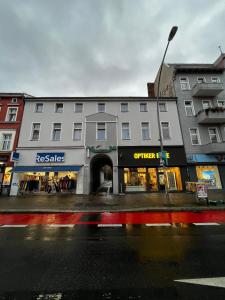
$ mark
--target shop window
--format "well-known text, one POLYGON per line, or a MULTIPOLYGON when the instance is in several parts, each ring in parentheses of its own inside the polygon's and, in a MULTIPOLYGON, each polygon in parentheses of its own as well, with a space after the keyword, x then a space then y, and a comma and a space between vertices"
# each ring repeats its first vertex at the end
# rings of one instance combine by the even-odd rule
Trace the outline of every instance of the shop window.
POLYGON ((199 145, 200 143, 200 137, 198 128, 191 128, 189 129, 190 133, 190 136, 192 144, 193 145, 199 145))
POLYGON ((181 90, 190 90, 189 80, 188 77, 182 77, 181 76, 180 81, 181 90))
POLYGON ((63 103, 56 103, 55 108, 55 112, 58 113, 62 113, 63 111, 63 103))
POLYGON ((4 151, 8 151, 11 150, 11 144, 12 138, 12 134, 3 134, 2 146, 2 150, 4 151))
POLYGON ((208 184, 208 188, 211 189, 221 189, 222 187, 219 173, 218 168, 217 166, 196 166, 196 170, 197 176, 199 182, 203 182, 208 184))
POLYGON ((82 123, 74 123, 73 139, 74 140, 81 140, 82 130, 82 123))
POLYGON ((105 103, 98 103, 98 112, 105 112, 105 103))
POLYGON ((161 124, 162 136, 164 140, 170 139, 170 134, 169 123, 167 122, 161 122, 161 124))
POLYGON ((211 100, 202 100, 202 105, 203 109, 207 109, 212 107, 212 103, 211 100))
POLYGON ((97 140, 106 140, 106 124, 104 123, 97 123, 97 140))
POLYGON ((32 125, 32 129, 31 140, 36 141, 38 141, 40 136, 40 123, 33 123, 32 125))
POLYGON ((186 100, 184 101, 185 107, 186 116, 191 117, 189 116, 194 116, 195 114, 193 103, 193 101, 186 100))
POLYGON ((75 112, 78 113, 82 113, 83 111, 83 103, 75 103, 75 112))
POLYGON ((147 112, 148 111, 147 107, 147 103, 140 103, 140 112, 147 112))
POLYGON ((38 113, 42 113, 43 111, 43 103, 36 103, 35 106, 35 112, 38 113))
POLYGON ((220 142, 220 140, 218 130, 215 126, 215 128, 210 127, 212 128, 208 128, 209 136, 211 143, 216 143, 220 142))
POLYGON ((15 122, 16 120, 18 108, 13 107, 9 107, 8 110, 7 114, 6 121, 11 122, 15 122))
POLYGON ((59 141, 61 137, 61 123, 54 123, 53 126, 52 140, 55 141, 59 141))
POLYGON ((130 138, 130 130, 129 123, 122 123, 122 140, 129 140, 130 138))
POLYGON ((10 185, 11 181, 12 167, 6 167, 5 170, 3 179, 2 184, 3 185, 10 185))
POLYGON ((142 134, 142 139, 145 140, 149 140, 150 138, 150 134, 149 123, 147 122, 143 122, 142 124, 141 122, 142 134))
POLYGON ((128 112, 128 103, 121 103, 121 112, 128 112))
POLYGON ((214 83, 220 83, 220 78, 218 77, 211 77, 211 82, 214 83))
POLYGON ((167 112, 167 106, 165 102, 159 102, 159 111, 162 112, 167 112))

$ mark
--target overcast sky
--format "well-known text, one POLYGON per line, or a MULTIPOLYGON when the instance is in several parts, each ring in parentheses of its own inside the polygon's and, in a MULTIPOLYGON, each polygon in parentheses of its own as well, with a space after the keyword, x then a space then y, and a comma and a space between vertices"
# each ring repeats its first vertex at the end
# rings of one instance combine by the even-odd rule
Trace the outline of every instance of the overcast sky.
POLYGON ((173 25, 178 25, 178 31, 169 48, 166 60, 168 62, 190 62, 213 63, 220 54, 218 47, 220 45, 225 53, 225 0, 85 0, 0 0, 0 92, 23 92, 38 96, 147 96, 146 83, 154 80, 160 64, 170 29, 173 25))

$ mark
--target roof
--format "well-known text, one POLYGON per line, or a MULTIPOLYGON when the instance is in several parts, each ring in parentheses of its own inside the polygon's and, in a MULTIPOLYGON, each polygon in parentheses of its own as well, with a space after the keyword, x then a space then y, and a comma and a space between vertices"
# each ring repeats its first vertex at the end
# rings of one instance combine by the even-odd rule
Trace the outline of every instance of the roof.
POLYGON ((16 93, 16 92, 14 93, 0 92, 0 97, 32 97, 34 96, 23 93, 16 93))

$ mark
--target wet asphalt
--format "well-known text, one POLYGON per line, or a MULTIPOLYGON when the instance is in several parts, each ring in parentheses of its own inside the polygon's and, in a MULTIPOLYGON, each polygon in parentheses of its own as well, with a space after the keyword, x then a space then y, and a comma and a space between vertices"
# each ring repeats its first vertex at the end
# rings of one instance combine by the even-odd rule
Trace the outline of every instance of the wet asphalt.
POLYGON ((126 224, 119 227, 98 227, 98 225, 76 225, 68 227, 37 225, 18 228, 8 227, 0 227, 0 299, 19 299, 23 300, 30 299, 71 299, 100 300, 123 299, 135 300, 150 299, 225 299, 225 288, 211 287, 175 282, 174 280, 178 279, 225 276, 225 225, 213 226, 196 226, 192 224, 181 224, 165 226, 148 227, 144 224, 126 224))

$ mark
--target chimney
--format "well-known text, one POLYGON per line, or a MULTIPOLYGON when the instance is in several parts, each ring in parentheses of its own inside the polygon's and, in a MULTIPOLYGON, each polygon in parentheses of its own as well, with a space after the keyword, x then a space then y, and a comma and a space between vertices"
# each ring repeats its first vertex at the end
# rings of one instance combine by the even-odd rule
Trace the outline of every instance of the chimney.
POLYGON ((154 88, 154 83, 147 83, 148 97, 155 97, 154 88))

